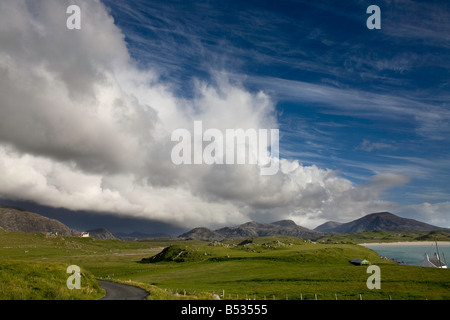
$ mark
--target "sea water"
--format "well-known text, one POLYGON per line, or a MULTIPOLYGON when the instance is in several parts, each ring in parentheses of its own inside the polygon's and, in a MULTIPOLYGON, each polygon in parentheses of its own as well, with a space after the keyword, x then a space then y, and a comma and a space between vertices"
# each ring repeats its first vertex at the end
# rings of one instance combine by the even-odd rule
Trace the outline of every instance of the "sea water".
MULTIPOLYGON (((434 258, 434 253, 436 252, 436 248, 435 244, 429 245, 422 244, 418 245, 393 245, 371 244, 366 244, 364 246, 373 250, 380 255, 394 260, 402 264, 420 266, 424 260, 424 254, 427 253, 430 258, 434 258)), ((450 245, 446 244, 447 245, 438 245, 439 253, 442 261, 446 261, 448 266, 450 262, 450 245)))

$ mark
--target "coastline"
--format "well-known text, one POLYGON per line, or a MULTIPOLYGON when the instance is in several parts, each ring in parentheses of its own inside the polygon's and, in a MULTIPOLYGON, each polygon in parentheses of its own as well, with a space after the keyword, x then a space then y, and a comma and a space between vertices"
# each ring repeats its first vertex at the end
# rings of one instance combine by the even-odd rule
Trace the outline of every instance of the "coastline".
MULTIPOLYGON (((406 245, 404 246, 413 245, 422 245, 426 246, 435 245, 435 241, 406 241, 404 242, 380 242, 358 243, 358 245, 366 246, 379 245, 393 245, 397 246, 406 245)), ((450 241, 437 241, 438 246, 439 245, 450 245, 450 241)))

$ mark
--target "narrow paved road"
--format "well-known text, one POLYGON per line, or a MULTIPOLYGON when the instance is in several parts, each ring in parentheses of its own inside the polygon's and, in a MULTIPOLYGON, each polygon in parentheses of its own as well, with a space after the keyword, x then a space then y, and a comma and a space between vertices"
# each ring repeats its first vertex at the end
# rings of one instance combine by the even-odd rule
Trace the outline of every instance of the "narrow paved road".
POLYGON ((106 291, 106 295, 98 300, 145 300, 149 294, 144 290, 140 288, 128 285, 106 281, 98 280, 98 281, 102 288, 106 291))

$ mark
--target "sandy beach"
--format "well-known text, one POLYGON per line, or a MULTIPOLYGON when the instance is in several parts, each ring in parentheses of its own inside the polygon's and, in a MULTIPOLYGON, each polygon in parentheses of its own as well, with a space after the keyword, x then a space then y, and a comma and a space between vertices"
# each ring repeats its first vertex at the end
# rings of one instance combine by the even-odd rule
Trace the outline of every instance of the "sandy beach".
MULTIPOLYGON (((383 242, 363 243, 358 244, 364 246, 371 245, 396 245, 394 246, 402 245, 406 245, 404 246, 411 245, 422 245, 426 246, 433 245, 436 243, 433 241, 413 241, 409 242, 383 242)), ((445 245, 450 245, 450 241, 437 241, 438 246, 445 245)))

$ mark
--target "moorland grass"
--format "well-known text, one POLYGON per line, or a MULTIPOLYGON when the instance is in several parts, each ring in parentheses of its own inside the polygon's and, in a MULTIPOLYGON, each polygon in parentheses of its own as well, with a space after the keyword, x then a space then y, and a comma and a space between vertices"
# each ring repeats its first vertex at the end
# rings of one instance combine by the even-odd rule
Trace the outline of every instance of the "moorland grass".
POLYGON ((67 267, 66 265, 59 263, 40 262, 34 261, 16 261, 12 260, 4 261, 0 261, 0 300, 91 300, 100 298, 104 295, 104 291, 99 285, 95 277, 88 271, 80 270, 82 286, 78 289, 69 290, 67 286, 66 281, 71 274, 66 273, 67 267))
POLYGON ((150 293, 149 299, 163 300, 180 299, 211 299, 213 294, 224 294, 224 299, 322 299, 354 300, 360 297, 367 300, 388 299, 410 300, 415 299, 450 299, 450 270, 398 265, 390 261, 382 259, 372 250, 352 243, 334 243, 340 241, 330 241, 323 243, 313 243, 298 238, 282 237, 266 237, 250 239, 229 240, 221 242, 190 241, 175 239, 143 241, 98 240, 90 238, 57 237, 10 232, 0 230, 0 274, 2 299, 94 299, 102 295, 93 277, 131 284, 142 287, 150 293), (381 268, 381 290, 369 290, 366 285, 368 275, 364 266, 354 266, 348 262, 354 258, 364 258, 381 268), (68 290, 65 286, 67 266, 74 264, 80 266, 85 275, 81 283, 86 285, 84 291, 68 290))

